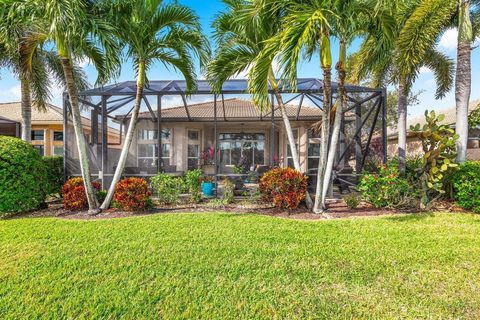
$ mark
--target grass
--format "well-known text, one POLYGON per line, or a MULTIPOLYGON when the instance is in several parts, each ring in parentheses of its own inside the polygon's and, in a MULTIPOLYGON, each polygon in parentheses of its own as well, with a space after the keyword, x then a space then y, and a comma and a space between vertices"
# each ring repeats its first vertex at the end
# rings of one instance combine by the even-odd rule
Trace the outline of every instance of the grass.
POLYGON ((322 221, 295 221, 264 216, 207 213, 203 214, 175 214, 110 220, 74 221, 51 218, 23 219, 0 221, 0 318, 163 318, 167 319, 190 318, 224 319, 281 318, 480 318, 480 216, 465 214, 438 214, 322 221))

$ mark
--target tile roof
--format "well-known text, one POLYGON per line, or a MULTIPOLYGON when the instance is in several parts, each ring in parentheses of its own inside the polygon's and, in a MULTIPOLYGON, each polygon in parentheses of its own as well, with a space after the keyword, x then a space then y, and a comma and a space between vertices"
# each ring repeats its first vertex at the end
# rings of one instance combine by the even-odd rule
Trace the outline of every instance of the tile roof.
MULTIPOLYGON (((225 118, 230 119, 260 119, 261 115, 260 110, 254 105, 252 101, 233 98, 233 99, 224 99, 225 108, 224 108, 221 100, 217 100, 217 116, 219 121, 225 118)), ((187 105, 191 119, 214 120, 214 105, 213 101, 187 105)), ((184 106, 177 106, 179 107, 174 107, 162 109, 162 119, 177 120, 187 120, 188 118, 187 113, 184 106)), ((318 120, 321 116, 321 111, 320 109, 303 105, 300 111, 299 118, 301 120, 318 120)), ((296 117, 297 113, 297 106, 288 105, 286 106, 288 117, 296 117)), ((141 118, 150 118, 151 116, 149 112, 141 112, 139 116, 141 118)), ((270 117, 269 110, 265 110, 262 115, 265 119, 270 117)), ((280 110, 276 109, 275 112, 275 117, 280 119, 281 115, 280 110)), ((117 116, 118 120, 124 116, 117 116)))
MULTIPOLYGON (((436 110, 435 111, 437 115, 444 114, 446 118, 439 124, 446 124, 450 125, 454 127, 456 122, 456 107, 451 107, 451 108, 436 110)), ((413 117, 411 118, 407 118, 407 133, 410 133, 410 126, 419 123, 422 127, 426 122, 425 117, 422 113, 422 115, 413 117)), ((480 100, 470 101, 469 109, 469 113, 476 109, 480 106, 480 100)), ((396 137, 398 130, 397 128, 388 128, 388 134, 389 138, 396 137)))

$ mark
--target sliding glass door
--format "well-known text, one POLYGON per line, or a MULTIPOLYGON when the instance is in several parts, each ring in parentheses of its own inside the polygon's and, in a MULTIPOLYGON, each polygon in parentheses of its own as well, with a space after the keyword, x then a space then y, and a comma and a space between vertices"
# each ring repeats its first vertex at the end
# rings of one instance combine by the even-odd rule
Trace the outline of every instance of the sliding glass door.
POLYGON ((265 157, 265 133, 221 133, 219 136, 220 162, 220 166, 223 167, 231 165, 236 166, 242 166, 252 171, 256 165, 263 165, 265 157))

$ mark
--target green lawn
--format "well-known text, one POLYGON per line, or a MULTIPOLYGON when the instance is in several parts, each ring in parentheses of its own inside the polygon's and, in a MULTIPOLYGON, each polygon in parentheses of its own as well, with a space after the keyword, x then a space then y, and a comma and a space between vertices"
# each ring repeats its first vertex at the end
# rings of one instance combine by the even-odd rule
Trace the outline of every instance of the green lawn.
POLYGON ((320 221, 296 221, 255 215, 207 214, 173 214, 109 220, 72 221, 53 218, 23 219, 0 221, 0 318, 149 318, 251 319, 256 318, 480 318, 480 215, 445 214, 320 221))

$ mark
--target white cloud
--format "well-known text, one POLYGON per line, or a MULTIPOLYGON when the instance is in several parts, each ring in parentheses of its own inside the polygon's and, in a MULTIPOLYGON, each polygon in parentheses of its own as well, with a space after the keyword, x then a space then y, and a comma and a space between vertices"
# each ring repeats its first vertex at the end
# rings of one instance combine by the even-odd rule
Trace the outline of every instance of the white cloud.
POLYGON ((440 48, 442 48, 448 51, 454 50, 457 46, 458 30, 457 28, 451 28, 453 29, 449 29, 446 31, 444 33, 441 37, 439 43, 440 48))
POLYGON ((429 68, 424 66, 422 66, 419 71, 420 74, 425 74, 430 73, 433 71, 429 68))
POLYGON ((91 64, 90 63, 89 59, 85 58, 83 58, 77 61, 77 62, 80 67, 83 68, 84 68, 91 64))

